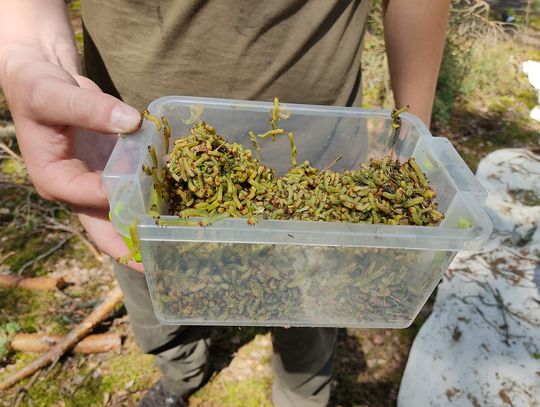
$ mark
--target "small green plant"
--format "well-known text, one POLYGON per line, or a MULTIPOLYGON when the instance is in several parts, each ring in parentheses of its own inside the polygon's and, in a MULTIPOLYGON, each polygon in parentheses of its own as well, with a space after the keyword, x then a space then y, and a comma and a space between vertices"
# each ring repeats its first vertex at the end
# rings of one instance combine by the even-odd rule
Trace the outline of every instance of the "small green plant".
POLYGON ((8 322, 4 324, 0 324, 0 359, 4 358, 8 354, 9 350, 9 343, 12 337, 17 333, 21 331, 21 326, 16 322, 8 322))

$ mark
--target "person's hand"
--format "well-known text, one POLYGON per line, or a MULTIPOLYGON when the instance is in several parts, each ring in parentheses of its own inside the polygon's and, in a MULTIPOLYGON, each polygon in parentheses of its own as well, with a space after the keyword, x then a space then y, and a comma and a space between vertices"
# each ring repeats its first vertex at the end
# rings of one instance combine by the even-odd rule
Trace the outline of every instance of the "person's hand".
MULTIPOLYGON (((81 223, 88 233, 96 243, 100 249, 115 259, 127 254, 129 250, 121 236, 116 231, 109 220, 108 214, 109 210, 108 204, 105 208, 97 207, 88 207, 76 206, 75 209, 81 223)), ((96 174, 100 177, 116 141, 117 136, 112 134, 97 134, 79 130, 75 133, 75 157, 82 160, 88 168, 89 171, 96 174)), ((144 272, 142 264, 132 261, 127 264, 128 266, 138 271, 144 272)))
MULTIPOLYGON (((115 98, 102 92, 95 83, 75 72, 71 73, 54 63, 22 51, 19 55, 13 52, 2 66, 0 78, 14 121, 20 149, 31 179, 40 195, 46 199, 59 200, 73 204, 83 225, 100 249, 115 258, 125 254, 129 251, 121 236, 117 234, 107 218, 108 204, 101 182, 101 172, 116 140, 115 134, 133 132, 140 124, 140 112, 115 98), (104 134, 98 135, 87 132, 78 132, 79 128, 104 134)), ((132 262, 130 266, 141 271, 142 265, 132 262)))

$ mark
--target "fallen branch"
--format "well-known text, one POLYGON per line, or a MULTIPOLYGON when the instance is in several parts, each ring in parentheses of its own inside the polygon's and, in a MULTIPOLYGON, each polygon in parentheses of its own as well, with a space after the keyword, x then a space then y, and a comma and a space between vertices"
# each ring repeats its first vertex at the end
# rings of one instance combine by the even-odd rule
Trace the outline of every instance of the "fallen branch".
POLYGON ((58 361, 61 356, 66 352, 71 349, 98 324, 105 319, 118 303, 120 303, 123 297, 122 293, 118 285, 116 285, 107 295, 104 299, 81 323, 76 326, 59 342, 55 345, 46 353, 39 357, 23 368, 9 376, 0 383, 0 390, 4 390, 9 388, 40 369, 58 361))
POLYGON ((66 283, 62 278, 40 277, 27 278, 23 278, 19 276, 9 275, 0 275, 0 287, 5 288, 10 288, 19 287, 28 289, 33 290, 54 291, 61 288, 65 287, 66 283))
MULTIPOLYGON (((24 352, 28 352, 41 353, 49 351, 51 348, 62 340, 62 336, 58 335, 38 334, 31 334, 21 333, 14 336, 10 344, 11 348, 17 351, 24 352)), ((91 353, 96 353, 107 352, 119 349, 121 345, 121 340, 120 335, 112 333, 100 334, 90 335, 83 339, 73 348, 73 352, 86 354, 91 353)))

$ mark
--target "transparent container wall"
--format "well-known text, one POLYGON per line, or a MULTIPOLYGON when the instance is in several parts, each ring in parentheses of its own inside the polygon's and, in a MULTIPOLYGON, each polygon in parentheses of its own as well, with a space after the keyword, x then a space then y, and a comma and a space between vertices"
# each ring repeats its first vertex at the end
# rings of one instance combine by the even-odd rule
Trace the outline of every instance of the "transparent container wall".
MULTIPOLYGON (((406 327, 413 321, 458 250, 481 250, 491 233, 492 225, 483 207, 486 193, 447 139, 433 138, 419 119, 407 114, 401 115, 401 129, 397 135, 393 128, 390 111, 284 104, 281 109, 292 114, 278 123, 279 128, 294 132, 298 163, 306 160, 321 170, 332 164, 332 169, 338 171, 357 168, 359 164, 391 153, 403 162, 413 156, 437 194, 436 201, 446 218, 437 226, 348 224, 324 222, 262 220, 255 225, 248 225, 245 219, 226 219, 206 227, 190 226, 160 227, 147 212, 152 192, 152 178, 142 173, 142 163, 151 164, 147 146, 154 145, 161 166, 165 155, 164 138, 152 122, 146 120, 138 133, 119 140, 103 174, 104 186, 111 205, 112 221, 118 231, 126 236, 130 223, 137 220, 143 261, 156 314, 162 322, 172 324, 385 327, 406 327), (457 227, 464 224, 471 226, 464 229, 457 227)), ((230 142, 237 142, 253 150, 247 131, 264 134, 269 128, 271 103, 181 97, 167 97, 155 101, 148 107, 152 114, 166 117, 171 127, 171 142, 188 134, 195 121, 195 112, 203 112, 198 118, 212 126, 230 142)), ((278 135, 273 143, 270 137, 260 140, 262 161, 282 175, 291 167, 289 141, 287 135, 278 135)), ((160 213, 168 213, 164 205, 160 213)))
POLYGON ((299 326, 395 327, 400 328, 409 326, 425 302, 456 253, 449 251, 428 251, 392 249, 254 244, 153 242, 143 242, 143 258, 152 260, 144 263, 157 317, 164 324, 299 326))

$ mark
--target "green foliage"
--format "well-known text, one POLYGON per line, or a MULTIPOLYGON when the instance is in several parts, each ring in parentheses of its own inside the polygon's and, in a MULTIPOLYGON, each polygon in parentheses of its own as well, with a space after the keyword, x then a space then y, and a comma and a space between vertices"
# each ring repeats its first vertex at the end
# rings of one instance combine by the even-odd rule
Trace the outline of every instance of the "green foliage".
MULTIPOLYGON (((247 407, 272 406, 271 399, 271 392, 272 374, 269 368, 259 370, 255 369, 255 374, 243 378, 244 372, 239 365, 233 367, 234 361, 226 370, 222 371, 207 384, 193 395, 194 400, 204 400, 203 405, 230 407, 243 406, 247 407)), ((258 335, 255 339, 236 352, 236 357, 244 361, 250 361, 249 366, 268 366, 270 359, 269 339, 267 343, 263 337, 258 335)), ((247 340, 255 333, 261 332, 260 328, 245 327, 240 335, 247 340)), ((226 338, 227 332, 235 336, 239 334, 237 328, 221 330, 222 340, 226 338)))
POLYGON ((77 49, 78 49, 80 53, 82 53, 84 44, 83 36, 83 32, 81 31, 75 33, 75 40, 77 45, 77 49))
POLYGON ((203 389, 196 394, 196 397, 205 400, 211 400, 221 407, 234 407, 238 406, 251 407, 273 406, 270 400, 271 379, 248 379, 235 382, 222 382, 220 386, 213 386, 203 389))
POLYGON ((506 38, 499 24, 489 20, 489 7, 485 2, 475 1, 455 0, 452 4, 452 10, 450 15, 443 58, 441 65, 433 112, 433 120, 443 124, 447 123, 456 104, 466 103, 479 93, 482 98, 486 95, 486 87, 489 88, 489 94, 493 94, 493 87, 497 86, 498 78, 496 70, 500 69, 500 62, 508 60, 505 51, 499 50, 501 42, 506 38), (488 49, 492 54, 485 54, 488 49))
POLYGON ((103 365, 102 369, 107 371, 107 374, 102 377, 99 388, 102 393, 107 392, 111 393, 116 391, 120 388, 124 388, 127 382, 135 381, 131 390, 139 389, 143 390, 151 386, 155 378, 155 374, 157 369, 152 366, 153 356, 143 354, 138 352, 124 353, 109 358, 103 365))
POLYGON ((81 1, 79 0, 65 0, 66 5, 68 5, 69 9, 70 10, 72 14, 80 14, 81 10, 81 1))
POLYGON ((10 158, 6 158, 0 162, 0 172, 5 175, 13 177, 15 183, 22 184, 26 180, 27 176, 24 163, 22 161, 10 158))
MULTIPOLYGON (((450 121, 456 115, 456 110, 505 112, 502 119, 510 119, 522 128, 527 126, 528 110, 536 104, 536 94, 521 71, 520 63, 527 59, 540 59, 540 52, 535 51, 521 42, 522 34, 518 27, 509 32, 505 31, 501 25, 489 18, 490 9, 484 1, 453 0, 443 57, 441 65, 434 104, 432 120, 438 128, 448 126, 453 129, 454 123, 450 121), (512 117, 507 117, 510 111, 512 117)), ((364 105, 389 108, 393 107, 393 100, 391 91, 383 38, 382 9, 380 1, 375 1, 368 22, 363 55, 363 69, 362 73, 364 105)), ((535 0, 531 10, 540 6, 540 0, 535 0)), ((507 133, 503 136, 510 141, 514 139, 513 135, 507 133)), ((529 17, 530 21, 534 20, 536 14, 532 13, 529 17)))
POLYGON ((21 331, 21 326, 16 322, 8 322, 4 324, 0 324, 0 359, 5 357, 7 355, 9 348, 9 343, 12 337, 17 333, 21 331))
POLYGON ((458 51, 447 45, 445 49, 441 66, 433 108, 433 117, 436 121, 446 123, 450 116, 453 105, 459 94, 462 80, 465 70, 458 56, 458 51))
MULTIPOLYGON (((0 150, 0 238, 2 238, 0 246, 0 256, 3 266, 15 273, 21 271, 24 276, 42 275, 50 271, 48 266, 56 259, 63 257, 66 253, 75 254, 82 260, 94 259, 85 247, 78 247, 79 239, 70 238, 69 232, 59 230, 58 226, 66 226, 70 224, 72 228, 77 228, 76 217, 67 205, 42 199, 31 185, 28 173, 22 160, 14 158, 0 150)), ((0 129, 0 141, 18 155, 19 151, 12 125, 0 129)))
MULTIPOLYGON (((28 390, 25 400, 25 405, 42 406, 62 405, 70 407, 102 406, 105 393, 117 399, 113 405, 125 405, 127 401, 136 401, 152 383, 158 379, 159 375, 156 368, 152 365, 153 357, 149 355, 144 355, 136 348, 134 343, 130 343, 120 354, 112 352, 104 355, 98 359, 79 355, 70 357, 70 361, 57 364, 45 377, 37 380, 28 390), (126 394, 122 403, 117 393, 121 391, 126 394), (129 390, 125 385, 130 385, 129 390)), ((19 352, 14 366, 10 371, 19 369, 29 363, 35 356, 19 352)), ((28 379, 20 383, 24 385, 28 379)), ((5 375, 1 374, 0 379, 5 375)))
POLYGON ((55 305, 61 306, 61 304, 56 304, 56 300, 55 293, 43 291, 32 291, 22 288, 4 288, 0 290, 0 308, 3 312, 0 318, 0 324, 10 322, 2 315, 18 317, 17 322, 20 326, 22 331, 27 332, 33 332, 37 331, 38 327, 47 325, 51 327, 51 332, 60 333, 64 331, 61 326, 51 321, 54 316, 55 305))
POLYGON ((28 405, 43 406, 42 407, 56 405, 60 402, 67 407, 75 407, 98 406, 102 405, 103 395, 98 390, 101 379, 92 377, 92 371, 84 367, 76 374, 84 380, 80 386, 76 389, 69 394, 63 384, 69 382, 72 371, 63 369, 61 365, 57 365, 49 374, 55 380, 39 380, 32 386, 28 389, 28 393, 26 399, 28 405))
MULTIPOLYGON (((41 236, 36 236, 32 231, 39 226, 36 222, 30 222, 21 227, 17 228, 13 226, 6 227, 2 234, 7 236, 11 235, 12 239, 6 241, 3 249, 6 252, 12 252, 14 253, 3 262, 15 272, 22 268, 26 263, 31 261, 42 251, 46 251, 48 246, 53 246, 44 242, 41 236)), ((30 276, 43 274, 43 265, 38 263, 33 267, 31 273, 28 269, 25 275, 30 276)))

